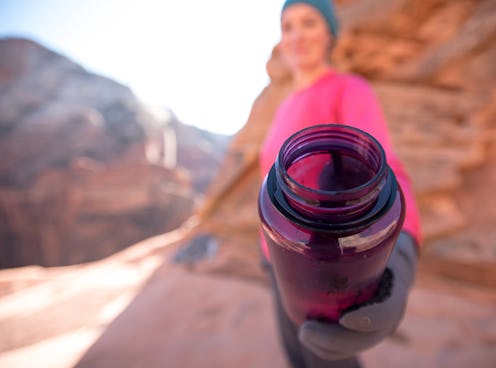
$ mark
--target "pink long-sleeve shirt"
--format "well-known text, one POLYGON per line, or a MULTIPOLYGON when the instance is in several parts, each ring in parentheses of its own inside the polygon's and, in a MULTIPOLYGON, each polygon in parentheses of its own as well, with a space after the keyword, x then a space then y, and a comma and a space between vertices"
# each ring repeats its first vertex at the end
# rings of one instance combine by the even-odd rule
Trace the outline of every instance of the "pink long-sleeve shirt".
MULTIPOLYGON (((287 138, 301 129, 318 124, 336 123, 349 125, 364 130, 373 136, 380 142, 384 149, 388 163, 395 174, 404 194, 406 207, 405 221, 402 230, 409 233, 419 245, 421 237, 419 215, 410 179, 402 164, 393 150, 386 122, 380 105, 373 91, 367 82, 359 76, 339 73, 334 70, 330 70, 309 87, 292 93, 281 105, 276 113, 261 150, 260 161, 262 178, 268 173, 274 162, 281 146, 287 138)), ((268 259, 268 250, 264 240, 262 238, 262 250, 268 259)))

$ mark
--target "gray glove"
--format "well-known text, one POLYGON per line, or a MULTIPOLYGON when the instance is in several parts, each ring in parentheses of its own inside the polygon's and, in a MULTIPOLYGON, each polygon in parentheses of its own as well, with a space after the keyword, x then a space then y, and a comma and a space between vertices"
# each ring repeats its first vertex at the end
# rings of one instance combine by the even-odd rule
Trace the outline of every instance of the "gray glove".
MULTIPOLYGON (((392 286, 386 288, 387 296, 381 301, 368 303, 344 314, 340 319, 338 324, 330 324, 312 320, 305 321, 299 329, 299 340, 305 347, 321 358, 327 360, 338 360, 348 358, 377 344, 397 328, 403 317, 409 291, 414 281, 418 256, 416 244, 408 234, 401 232, 387 265, 392 275, 392 286)), ((383 285, 380 289, 384 289, 383 285)))

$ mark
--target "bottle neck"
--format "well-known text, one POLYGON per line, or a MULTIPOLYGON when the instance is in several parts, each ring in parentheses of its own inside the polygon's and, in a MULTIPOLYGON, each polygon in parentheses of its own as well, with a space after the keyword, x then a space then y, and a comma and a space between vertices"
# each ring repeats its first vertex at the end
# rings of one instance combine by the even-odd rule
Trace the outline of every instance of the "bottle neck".
POLYGON ((343 229, 370 222, 390 201, 396 192, 396 183, 393 175, 386 162, 384 151, 378 142, 370 135, 358 129, 342 125, 318 125, 301 131, 290 137, 282 147, 269 177, 269 184, 274 186, 274 196, 273 201, 296 221, 304 223, 311 227, 321 227, 343 229))

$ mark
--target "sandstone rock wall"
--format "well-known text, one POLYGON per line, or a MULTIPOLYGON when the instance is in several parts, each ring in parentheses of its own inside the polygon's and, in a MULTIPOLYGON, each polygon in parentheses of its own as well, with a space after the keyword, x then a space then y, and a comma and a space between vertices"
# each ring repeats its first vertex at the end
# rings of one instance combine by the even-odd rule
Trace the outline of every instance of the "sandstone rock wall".
POLYGON ((111 80, 88 72, 70 60, 26 39, 1 39, 0 47, 0 268, 32 264, 51 266, 77 263, 102 258, 145 238, 177 228, 189 217, 218 165, 228 138, 208 134, 182 124, 165 110, 160 114, 137 100, 130 89, 111 80), (197 168, 201 168, 194 176, 190 173, 197 168))

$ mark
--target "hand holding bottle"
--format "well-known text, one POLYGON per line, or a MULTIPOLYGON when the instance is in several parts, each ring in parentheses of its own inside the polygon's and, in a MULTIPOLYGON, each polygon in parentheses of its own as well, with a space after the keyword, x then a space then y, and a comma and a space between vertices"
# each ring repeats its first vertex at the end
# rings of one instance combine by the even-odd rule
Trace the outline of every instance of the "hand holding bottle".
POLYGON ((417 246, 409 235, 403 232, 399 236, 387 265, 387 269, 392 274, 392 281, 389 286, 382 285, 379 293, 387 293, 378 297, 384 300, 374 300, 344 314, 339 320, 339 324, 331 324, 314 320, 306 320, 300 328, 299 337, 301 343, 318 356, 327 360, 338 360, 348 358, 379 343, 387 336, 394 332, 403 318, 409 292, 415 277, 417 258, 417 246))

